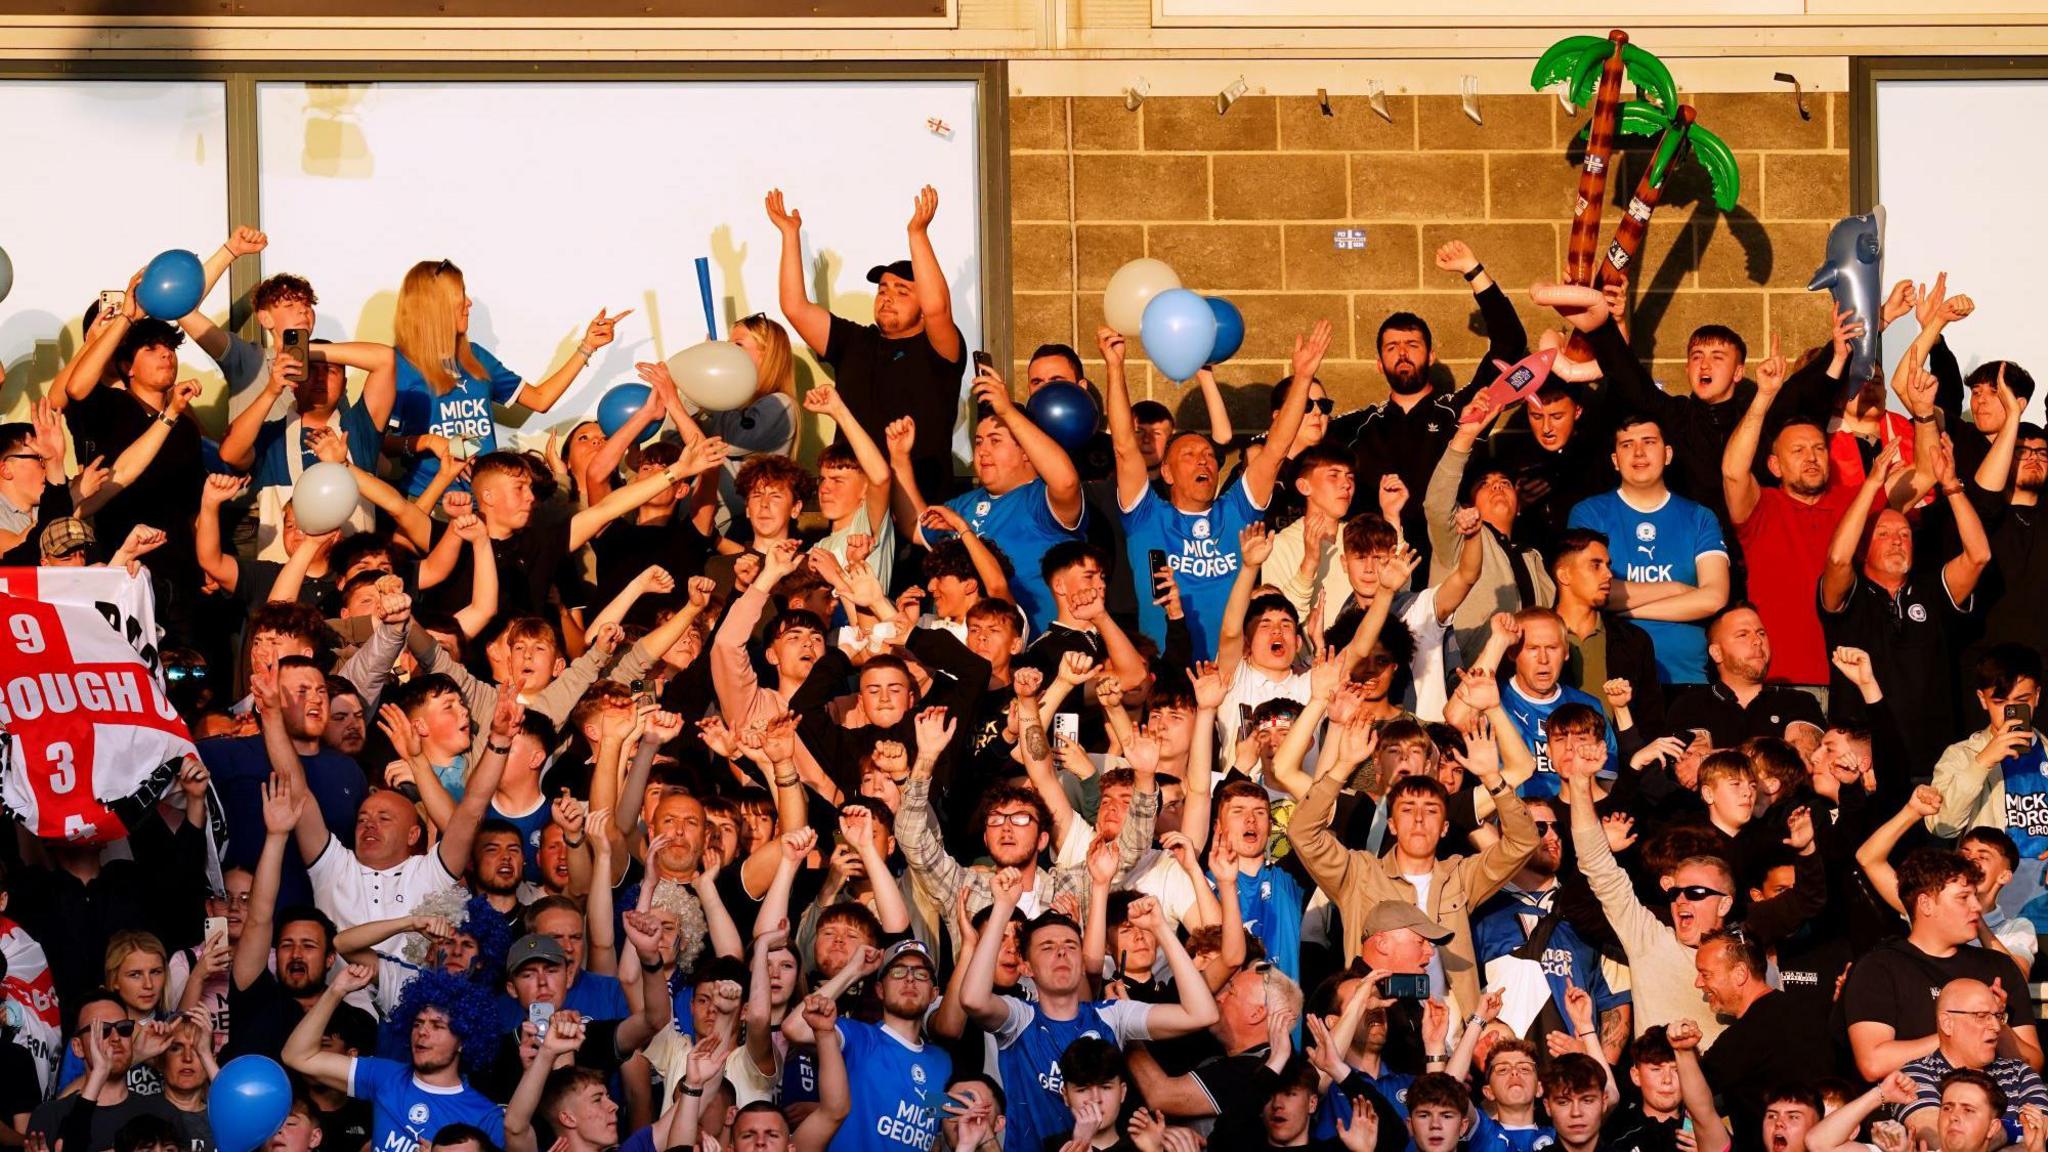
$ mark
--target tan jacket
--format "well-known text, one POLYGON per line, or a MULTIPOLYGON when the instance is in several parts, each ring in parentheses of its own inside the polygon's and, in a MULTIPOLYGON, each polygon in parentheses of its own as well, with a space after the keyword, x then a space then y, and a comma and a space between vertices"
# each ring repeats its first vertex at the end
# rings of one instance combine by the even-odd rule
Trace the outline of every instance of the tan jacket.
MULTIPOLYGON (((1502 837, 1479 854, 1437 860, 1424 912, 1454 934, 1439 950, 1455 1016, 1462 1016, 1477 1009, 1482 989, 1471 929, 1471 912, 1505 885, 1534 852, 1538 844, 1537 828, 1511 789, 1495 798, 1502 837)), ((1344 778, 1335 774, 1316 779, 1289 822, 1289 838, 1309 874, 1336 905, 1346 924, 1344 950, 1347 963, 1358 955, 1361 939, 1357 931, 1374 905, 1388 899, 1414 904, 1418 898, 1413 884, 1393 872, 1385 858, 1344 846, 1331 832, 1330 825, 1344 778)))

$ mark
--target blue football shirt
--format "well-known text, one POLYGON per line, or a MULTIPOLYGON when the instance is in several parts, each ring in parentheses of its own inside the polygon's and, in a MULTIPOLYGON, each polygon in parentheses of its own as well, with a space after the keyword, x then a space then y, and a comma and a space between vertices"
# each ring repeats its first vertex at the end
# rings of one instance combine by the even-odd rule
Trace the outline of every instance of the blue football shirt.
MULTIPOLYGON (((497 450, 496 426, 492 405, 510 405, 523 386, 523 381, 482 346, 469 345, 485 375, 478 377, 459 365, 453 389, 437 396, 417 368, 402 355, 395 355, 395 401, 386 430, 398 437, 433 433, 453 440, 459 437, 475 442, 477 455, 497 450)), ((402 486, 408 498, 422 493, 439 469, 439 461, 427 453, 406 462, 402 486)))
MULTIPOLYGON (((1712 556, 1729 557, 1718 519, 1702 505, 1668 492, 1655 508, 1639 510, 1625 500, 1618 489, 1582 500, 1569 514, 1568 527, 1593 529, 1606 535, 1615 576, 1634 583, 1674 582, 1698 585, 1700 559, 1712 556)), ((1660 681, 1669 684, 1707 683, 1707 642, 1703 623, 1637 620, 1653 641, 1660 681)))
POLYGON ((1135 505, 1122 513, 1131 579, 1138 582, 1138 611, 1141 630, 1163 646, 1166 634, 1165 612, 1149 595, 1149 552, 1162 550, 1179 586, 1181 602, 1196 654, 1214 653, 1226 602, 1240 566, 1239 535, 1247 525, 1263 518, 1265 507, 1253 503, 1242 476, 1221 493, 1208 510, 1185 513, 1147 486, 1135 505))
POLYGON ((1034 635, 1043 631, 1058 613, 1051 592, 1039 569, 1045 553, 1061 542, 1081 539, 1086 513, 1086 506, 1073 526, 1062 524, 1050 506, 1048 488, 1043 479, 1036 479, 1001 495, 992 494, 983 486, 948 501, 946 505, 961 515, 979 536, 999 549, 1014 568, 1009 580, 1012 597, 1029 621, 1034 635))

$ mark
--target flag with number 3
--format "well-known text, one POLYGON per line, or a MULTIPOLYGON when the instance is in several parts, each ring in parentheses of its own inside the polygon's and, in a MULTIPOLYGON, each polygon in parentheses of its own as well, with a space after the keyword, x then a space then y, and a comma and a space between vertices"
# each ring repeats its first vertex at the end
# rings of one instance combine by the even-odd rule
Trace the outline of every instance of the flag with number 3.
POLYGON ((172 784, 187 758, 197 755, 190 734, 162 688, 149 583, 119 569, 44 569, 0 571, 0 742, 0 804, 37 837, 94 845, 122 838, 172 784))

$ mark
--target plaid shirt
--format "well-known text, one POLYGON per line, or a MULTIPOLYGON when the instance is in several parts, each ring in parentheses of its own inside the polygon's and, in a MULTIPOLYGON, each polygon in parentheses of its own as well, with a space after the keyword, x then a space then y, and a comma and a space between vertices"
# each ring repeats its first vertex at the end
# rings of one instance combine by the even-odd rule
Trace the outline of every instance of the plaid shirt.
MULTIPOLYGON (((962 865, 948 854, 930 805, 931 777, 915 774, 903 788, 895 831, 915 882, 925 897, 943 909, 951 908, 963 888, 971 891, 970 908, 975 911, 992 903, 989 871, 962 865)), ((1125 873, 1151 844, 1161 797, 1156 791, 1135 794, 1117 841, 1120 855, 1119 875, 1125 873)), ((1061 895, 1071 894, 1082 909, 1088 906, 1091 883, 1085 864, 1071 867, 1037 868, 1032 893, 1039 910, 1049 909, 1061 895)))

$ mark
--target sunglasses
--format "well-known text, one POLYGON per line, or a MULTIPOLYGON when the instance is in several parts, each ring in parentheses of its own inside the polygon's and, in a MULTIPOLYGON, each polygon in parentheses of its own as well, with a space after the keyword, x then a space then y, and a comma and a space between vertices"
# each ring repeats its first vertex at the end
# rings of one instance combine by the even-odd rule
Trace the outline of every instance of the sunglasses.
POLYGON ((1331 415, 1334 410, 1334 401, 1329 397, 1311 399, 1307 401, 1309 408, 1325 416, 1331 415))
MULTIPOLYGON (((105 1025, 105 1034, 124 1038, 132 1036, 138 1023, 131 1019, 124 1018, 105 1025)), ((74 1038, 87 1038, 92 1034, 92 1025, 87 1025, 77 1030, 74 1034, 74 1038)))
POLYGON ((1540 837, 1551 834, 1559 828, 1559 822, 1555 820, 1537 820, 1532 822, 1540 837))
POLYGON ((1667 893, 1667 900, 1674 902, 1680 899, 1698 902, 1709 899, 1727 897, 1727 893, 1702 885, 1689 885, 1670 889, 1667 893))

